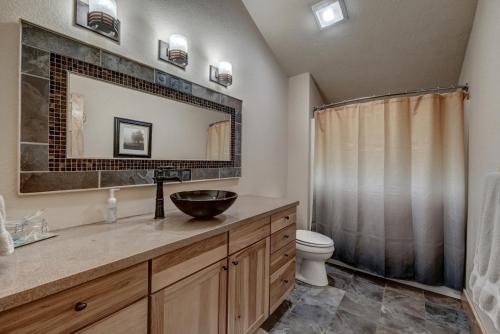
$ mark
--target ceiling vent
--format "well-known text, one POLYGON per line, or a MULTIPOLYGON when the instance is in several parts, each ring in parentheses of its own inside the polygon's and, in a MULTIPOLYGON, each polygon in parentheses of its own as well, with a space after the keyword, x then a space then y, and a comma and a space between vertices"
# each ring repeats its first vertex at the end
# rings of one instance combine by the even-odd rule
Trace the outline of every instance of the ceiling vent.
POLYGON ((320 29, 326 28, 343 21, 347 19, 347 13, 344 1, 342 0, 324 0, 312 6, 312 9, 320 29))

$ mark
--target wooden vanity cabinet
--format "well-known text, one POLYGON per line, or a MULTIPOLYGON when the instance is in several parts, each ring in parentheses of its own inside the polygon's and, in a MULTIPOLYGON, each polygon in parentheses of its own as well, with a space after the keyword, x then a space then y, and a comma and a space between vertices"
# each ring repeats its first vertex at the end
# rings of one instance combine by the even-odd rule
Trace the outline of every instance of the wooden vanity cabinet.
POLYGON ((0 333, 33 334, 72 333, 113 314, 148 295, 148 268, 147 263, 143 263, 85 283, 61 292, 24 305, 17 308, 0 313, 0 333))
POLYGON ((151 321, 150 326, 150 334, 226 334, 226 318, 227 264, 227 260, 225 259, 206 268, 168 287, 153 294, 150 298, 151 321))
POLYGON ((63 333, 96 334, 114 333, 155 334, 253 334, 293 289, 295 273, 295 247, 296 207, 279 211, 271 215, 259 215, 232 228, 228 231, 194 242, 141 263, 30 303, 0 313, 0 333, 63 333))
POLYGON ((278 306, 282 303, 293 289, 295 285, 296 257, 296 246, 295 242, 296 226, 296 207, 276 213, 271 216, 271 247, 270 276, 270 313, 274 312, 278 306))
POLYGON ((270 248, 270 238, 268 237, 229 257, 228 299, 228 334, 241 334, 252 333, 265 321, 269 314, 269 270, 270 248))

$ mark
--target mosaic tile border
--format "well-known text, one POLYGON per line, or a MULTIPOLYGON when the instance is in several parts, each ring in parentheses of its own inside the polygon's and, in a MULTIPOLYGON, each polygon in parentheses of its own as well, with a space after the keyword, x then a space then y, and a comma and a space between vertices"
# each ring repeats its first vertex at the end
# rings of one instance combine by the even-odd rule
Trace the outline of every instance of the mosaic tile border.
POLYGON ((72 191, 113 187, 152 184, 151 172, 155 168, 166 165, 178 167, 184 181, 190 181, 241 177, 241 137, 242 101, 164 72, 61 35, 22 20, 21 59, 21 98, 20 165, 19 194, 60 191, 72 191), (231 114, 232 125, 231 146, 231 161, 121 159, 66 159, 67 71, 91 77, 181 102, 231 114))

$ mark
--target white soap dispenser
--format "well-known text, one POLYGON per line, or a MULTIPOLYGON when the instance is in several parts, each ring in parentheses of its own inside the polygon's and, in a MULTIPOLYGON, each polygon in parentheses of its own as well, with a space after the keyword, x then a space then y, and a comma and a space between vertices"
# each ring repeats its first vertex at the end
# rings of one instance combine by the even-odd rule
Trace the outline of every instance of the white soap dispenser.
POLYGON ((117 220, 117 200, 115 196, 115 192, 120 190, 118 189, 110 189, 109 192, 109 197, 107 203, 107 209, 106 222, 109 223, 115 223, 117 220))

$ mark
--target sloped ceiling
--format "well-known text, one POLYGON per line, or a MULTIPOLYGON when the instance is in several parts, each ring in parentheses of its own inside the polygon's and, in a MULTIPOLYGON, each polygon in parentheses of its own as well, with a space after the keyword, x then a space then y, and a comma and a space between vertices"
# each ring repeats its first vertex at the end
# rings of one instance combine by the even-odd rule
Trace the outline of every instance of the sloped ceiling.
POLYGON ((441 87, 457 84, 469 36, 472 26, 477 0, 345 0, 349 18, 348 20, 324 30, 319 30, 310 7, 318 1, 302 0, 243 0, 244 4, 275 55, 289 76, 310 71, 327 101, 338 101, 350 98, 440 86, 441 87))

